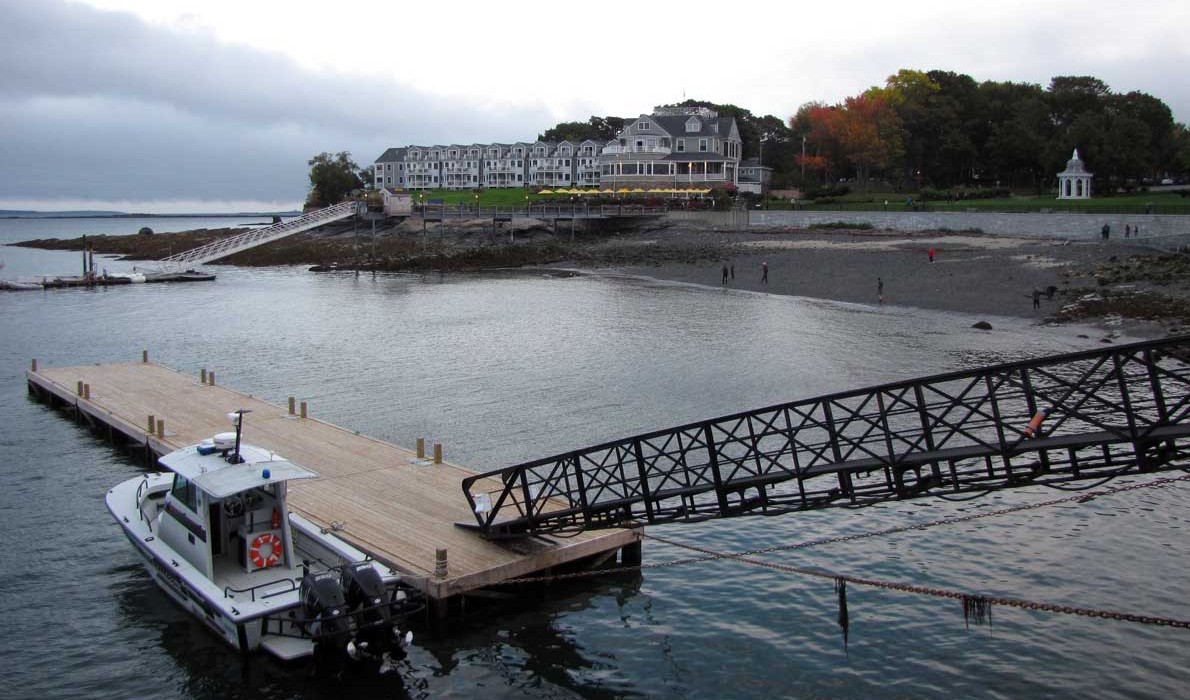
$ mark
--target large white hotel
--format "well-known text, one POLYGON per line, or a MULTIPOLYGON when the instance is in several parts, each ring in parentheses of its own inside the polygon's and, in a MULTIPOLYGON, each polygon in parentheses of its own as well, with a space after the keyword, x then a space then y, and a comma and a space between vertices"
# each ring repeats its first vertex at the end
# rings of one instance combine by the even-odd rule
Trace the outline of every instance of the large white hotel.
POLYGON ((695 186, 712 187, 739 182, 742 146, 736 121, 704 108, 659 108, 626 124, 615 140, 603 143, 588 140, 580 143, 539 141, 532 143, 413 146, 387 149, 374 163, 375 187, 411 190, 537 187, 578 187, 645 188, 695 186))

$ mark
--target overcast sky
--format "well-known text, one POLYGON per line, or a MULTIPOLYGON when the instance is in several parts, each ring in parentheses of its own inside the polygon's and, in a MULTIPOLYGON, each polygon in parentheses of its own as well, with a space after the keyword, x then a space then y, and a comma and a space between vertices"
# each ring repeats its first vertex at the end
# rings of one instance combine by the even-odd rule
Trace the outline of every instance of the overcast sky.
POLYGON ((1190 44, 1183 35, 1190 24, 1190 3, 1185 0, 995 2, 976 4, 946 1, 815 3, 771 2, 591 3, 569 2, 400 2, 392 0, 310 4, 293 0, 86 0, 0 0, 0 209, 113 209, 159 213, 295 209, 307 190, 307 160, 319 151, 350 151, 362 167, 392 145, 530 140, 559 121, 585 120, 593 114, 631 117, 688 96, 787 118, 807 101, 835 102, 878 84, 901 68, 950 70, 983 79, 1047 84, 1055 75, 1093 75, 1117 92, 1144 91, 1168 103, 1180 123, 1190 120, 1190 44))

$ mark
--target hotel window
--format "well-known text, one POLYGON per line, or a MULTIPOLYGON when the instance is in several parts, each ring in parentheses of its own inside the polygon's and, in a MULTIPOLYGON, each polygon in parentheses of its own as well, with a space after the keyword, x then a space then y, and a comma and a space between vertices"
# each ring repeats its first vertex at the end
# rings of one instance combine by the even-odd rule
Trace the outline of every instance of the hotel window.
POLYGON ((638 130, 650 130, 650 123, 643 121, 638 123, 638 130))
POLYGON ((701 124, 697 118, 692 117, 686 122, 685 129, 687 133, 696 132, 700 131, 701 124))
POLYGON ((678 152, 685 152, 685 139, 677 139, 676 142, 677 145, 676 150, 678 152))
POLYGON ((706 152, 708 147, 707 139, 699 139, 699 151, 706 152))

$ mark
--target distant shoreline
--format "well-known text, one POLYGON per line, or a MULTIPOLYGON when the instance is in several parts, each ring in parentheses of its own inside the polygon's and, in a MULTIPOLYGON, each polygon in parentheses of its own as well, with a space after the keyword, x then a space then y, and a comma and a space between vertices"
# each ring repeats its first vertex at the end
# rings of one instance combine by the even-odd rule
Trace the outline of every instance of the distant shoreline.
MULTIPOLYGON (((1106 325, 1139 323, 1148 327, 1145 333, 1159 335, 1190 326, 1190 260, 1157 254, 1126 241, 1076 240, 939 231, 905 232, 862 230, 727 230, 681 225, 647 224, 635 229, 582 235, 574 242, 541 224, 515 230, 515 245, 492 233, 483 222, 461 222, 459 226, 423 233, 420 219, 383 228, 376 243, 360 247, 352 225, 340 222, 263 247, 240 252, 223 263, 243 266, 310 265, 322 271, 348 270, 409 271, 465 271, 516 267, 576 269, 743 290, 874 305, 884 304, 964 313, 1030 318, 1039 323, 1098 320, 1106 325), (1033 289, 1044 290, 1036 308, 1031 300, 1033 289), (929 250, 936 251, 936 262, 929 261, 929 250), (729 279, 721 280, 726 265, 729 279)), ((99 236, 88 238, 98 253, 123 255, 125 259, 151 260, 211 242, 245 229, 233 227, 151 235, 99 236)), ((12 244, 43 249, 78 250, 82 240, 45 239, 12 244)))
POLYGON ((224 218, 253 217, 258 218, 278 216, 285 217, 294 217, 301 216, 301 211, 288 211, 284 212, 251 212, 176 214, 122 213, 57 213, 53 212, 41 213, 6 213, 0 212, 0 219, 10 220, 17 219, 31 220, 54 219, 116 219, 139 218, 224 218))

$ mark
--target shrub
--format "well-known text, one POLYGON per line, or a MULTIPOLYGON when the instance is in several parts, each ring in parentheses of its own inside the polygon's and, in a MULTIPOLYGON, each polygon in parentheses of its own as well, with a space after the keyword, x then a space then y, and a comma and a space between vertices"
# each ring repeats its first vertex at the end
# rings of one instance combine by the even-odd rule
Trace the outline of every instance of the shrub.
POLYGON ((942 188, 923 187, 918 194, 918 199, 922 201, 957 201, 983 199, 1007 198, 1011 196, 1011 191, 1008 187, 973 188, 961 187, 948 189, 942 188))
POLYGON ((873 224, 866 222, 852 222, 837 221, 833 222, 827 222, 813 223, 809 225, 809 229, 838 229, 861 230, 870 230, 874 228, 873 224))
POLYGON ((819 201, 823 198, 835 198, 845 196, 850 193, 851 189, 848 185, 839 185, 835 186, 827 186, 820 188, 811 189, 807 191, 805 197, 812 200, 819 201))

